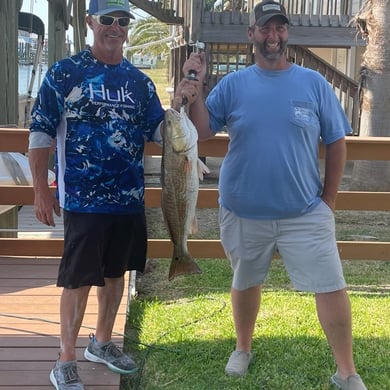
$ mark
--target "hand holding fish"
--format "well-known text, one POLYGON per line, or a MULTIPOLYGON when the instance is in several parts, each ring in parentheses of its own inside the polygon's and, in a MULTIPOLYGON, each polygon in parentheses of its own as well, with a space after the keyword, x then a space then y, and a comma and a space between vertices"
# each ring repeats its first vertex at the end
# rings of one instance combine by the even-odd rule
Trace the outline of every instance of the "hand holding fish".
POLYGON ((200 89, 203 88, 203 83, 206 77, 207 69, 207 65, 206 61, 205 52, 192 52, 189 57, 185 62, 182 69, 185 77, 187 77, 193 73, 196 74, 196 79, 198 80, 200 89))
POLYGON ((174 98, 172 104, 172 108, 179 112, 181 107, 183 104, 192 104, 197 98, 199 94, 198 89, 198 81, 194 80, 190 80, 185 78, 186 79, 181 80, 179 84, 177 85, 174 98))
POLYGON ((195 102, 200 95, 203 99, 203 87, 207 69, 204 52, 198 52, 200 53, 193 52, 185 62, 183 66, 183 72, 185 76, 176 87, 175 95, 171 106, 177 111, 180 111, 181 105, 191 104, 195 102))
MULTIPOLYGON (((205 95, 205 84, 207 68, 205 52, 192 52, 183 65, 182 71, 185 77, 182 81, 179 85, 184 85, 182 82, 189 81, 193 85, 197 86, 196 96, 190 98, 191 105, 191 110, 188 110, 189 115, 191 120, 195 126, 198 133, 199 140, 202 141, 214 136, 213 132, 210 128, 209 112, 205 104, 204 93, 205 95), (187 77, 191 74, 195 74, 195 78, 187 77)), ((176 109, 176 106, 172 106, 176 109)))

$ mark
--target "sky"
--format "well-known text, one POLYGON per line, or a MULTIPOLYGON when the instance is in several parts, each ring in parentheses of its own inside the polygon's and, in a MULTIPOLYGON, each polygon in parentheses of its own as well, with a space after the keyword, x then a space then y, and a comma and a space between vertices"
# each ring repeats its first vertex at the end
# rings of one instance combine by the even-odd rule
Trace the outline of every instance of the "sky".
POLYGON ((47 31, 48 25, 48 1, 46 0, 23 0, 23 4, 21 10, 23 12, 29 12, 34 14, 37 16, 44 22, 45 26, 45 31, 47 31))
MULTIPOLYGON (((48 0, 23 0, 21 11, 26 12, 32 13, 40 18, 43 22, 45 26, 45 34, 47 37, 48 27, 48 0)), ((66 37, 67 35, 72 42, 73 39, 73 30, 71 26, 70 26, 66 33, 66 37)), ((88 31, 86 42, 91 44, 92 36, 88 31)))

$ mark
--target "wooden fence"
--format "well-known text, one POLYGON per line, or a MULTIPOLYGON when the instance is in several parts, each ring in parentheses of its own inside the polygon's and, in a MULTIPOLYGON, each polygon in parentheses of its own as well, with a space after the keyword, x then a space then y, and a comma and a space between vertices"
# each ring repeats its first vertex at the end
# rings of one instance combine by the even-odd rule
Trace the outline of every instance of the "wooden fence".
MULTIPOLYGON (((8 238, 0 238, 0 256, 61 256, 63 248, 63 239, 57 238, 44 239, 8 238)), ((347 160, 390 160, 390 137, 347 137, 347 160)), ((344 210, 390 211, 390 192, 360 192, 340 191, 337 200, 337 209, 344 210)), ((390 242, 356 241, 338 241, 338 247, 342 259, 355 260, 390 260, 390 242)), ((0 152, 17 152, 26 153, 28 148, 28 129, 0 128, 0 152)), ((15 186, 0 186, 0 205, 33 205, 33 190, 31 186, 13 185, 15 186)), ((224 258, 225 256, 219 240, 195 240, 189 240, 189 248, 194 258, 224 258)), ((199 144, 199 154, 203 156, 218 157, 224 157, 226 152, 229 140, 227 136, 222 134, 199 144)), ((149 239, 148 256, 152 258, 170 258, 172 251, 172 243, 167 239, 149 239)), ((218 208, 218 193, 216 188, 200 188, 198 202, 198 208, 218 208)), ((161 188, 146 188, 145 199, 146 207, 160 207, 161 188)), ((161 155, 161 148, 153 143, 147 143, 145 150, 145 155, 161 155)), ((324 158, 324 148, 320 144, 320 157, 324 158)))

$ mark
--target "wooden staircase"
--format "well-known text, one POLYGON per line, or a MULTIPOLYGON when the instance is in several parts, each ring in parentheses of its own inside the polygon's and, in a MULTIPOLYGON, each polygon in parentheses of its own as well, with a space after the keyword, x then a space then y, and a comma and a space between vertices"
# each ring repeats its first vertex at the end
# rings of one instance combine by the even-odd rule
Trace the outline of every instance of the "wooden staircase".
POLYGON ((168 0, 132 0, 131 3, 138 8, 146 12, 152 16, 165 23, 172 25, 180 25, 184 23, 184 18, 176 15, 177 11, 171 7, 172 1, 168 0))
POLYGON ((292 45, 294 46, 288 46, 287 53, 289 61, 297 64, 317 71, 325 77, 332 86, 338 96, 343 108, 349 119, 355 135, 359 135, 358 134, 360 107, 359 100, 359 83, 349 77, 305 47, 292 45))

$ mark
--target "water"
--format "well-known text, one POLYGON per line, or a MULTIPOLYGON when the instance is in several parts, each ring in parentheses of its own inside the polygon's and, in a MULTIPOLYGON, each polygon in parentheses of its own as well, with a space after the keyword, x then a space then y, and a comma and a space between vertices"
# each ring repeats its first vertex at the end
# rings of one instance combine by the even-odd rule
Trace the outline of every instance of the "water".
MULTIPOLYGON (((18 74, 19 80, 18 91, 19 95, 28 95, 29 84, 32 77, 32 73, 33 67, 32 65, 18 65, 18 74)), ((32 90, 32 97, 36 97, 39 87, 45 74, 47 70, 47 64, 42 64, 37 66, 34 83, 32 90)))

